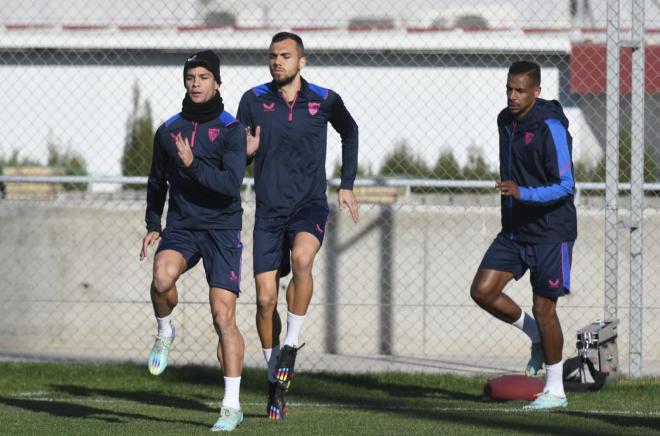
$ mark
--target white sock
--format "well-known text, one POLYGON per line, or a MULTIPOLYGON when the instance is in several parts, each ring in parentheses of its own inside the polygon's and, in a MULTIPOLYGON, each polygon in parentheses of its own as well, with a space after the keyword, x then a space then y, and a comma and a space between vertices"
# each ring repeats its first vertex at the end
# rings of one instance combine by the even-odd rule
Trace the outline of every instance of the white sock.
POLYGON ((544 391, 548 391, 552 394, 560 397, 564 397, 565 395, 563 384, 563 359, 559 362, 551 365, 546 365, 546 381, 544 391))
POLYGON ((540 334, 537 323, 534 318, 529 315, 524 311, 522 311, 520 318, 512 324, 522 330, 530 338, 533 343, 540 343, 540 334))
POLYGON ((276 382, 277 380, 274 373, 278 358, 280 350, 280 346, 279 344, 270 349, 262 349, 266 363, 268 367, 268 378, 270 382, 276 382))
POLYGON ((157 316, 157 335, 163 337, 172 337, 171 314, 160 319, 157 316))
POLYGON ((284 340, 284 345, 288 345, 290 346, 297 347, 298 345, 300 331, 301 331, 306 315, 296 315, 292 313, 287 311, 287 332, 286 336, 284 340))
POLYGON ((224 389, 225 387, 224 396, 222 403, 223 407, 228 407, 234 409, 240 410, 240 403, 239 399, 241 376, 235 377, 228 377, 224 376, 224 389))

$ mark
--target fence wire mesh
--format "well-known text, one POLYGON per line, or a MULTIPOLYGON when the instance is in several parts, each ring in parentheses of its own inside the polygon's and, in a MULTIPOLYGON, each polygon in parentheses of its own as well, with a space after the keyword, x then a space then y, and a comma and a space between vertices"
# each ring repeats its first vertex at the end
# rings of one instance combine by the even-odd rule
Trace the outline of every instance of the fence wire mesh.
MULTIPOLYGON (((529 354, 525 335, 491 317, 472 303, 469 286, 484 252, 500 228, 499 196, 493 188, 498 172, 497 113, 506 106, 505 79, 511 61, 532 59, 542 66, 542 98, 560 100, 570 121, 576 175, 579 236, 574 251, 571 295, 560 301, 558 310, 565 336, 564 356, 575 355, 575 331, 613 312, 619 319, 619 361, 627 372, 630 340, 635 342, 644 373, 660 372, 660 284, 656 274, 660 229, 660 168, 660 3, 645 1, 644 178, 642 336, 629 338, 630 238, 621 223, 630 222, 631 126, 631 48, 622 48, 620 74, 607 68, 607 7, 610 3, 586 0, 506 1, 497 2, 441 0, 349 2, 273 1, 166 0, 160 1, 5 1, 0 16, 0 90, 6 109, 0 113, 2 186, 0 238, 3 314, 0 320, 0 354, 99 359, 145 359, 156 329, 149 297, 152 255, 142 264, 137 259, 144 231, 145 179, 149 170, 153 133, 162 122, 180 110, 183 95, 182 66, 189 53, 213 48, 221 56, 222 94, 227 111, 235 113, 243 91, 269 80, 266 52, 271 36, 280 29, 298 32, 305 42, 308 62, 302 74, 307 80, 338 91, 360 127, 360 167, 356 191, 362 206, 358 225, 333 207, 326 240, 315 264, 315 293, 302 336, 307 345, 299 364, 301 369, 494 371, 522 368, 529 354), (614 179, 606 186, 606 140, 612 128, 620 160, 618 164, 619 195, 614 179), (618 130, 606 116, 607 85, 619 80, 618 130), (608 219, 616 231, 605 234, 608 219), (605 298, 608 285, 617 298, 605 298), (51 183, 35 183, 48 175, 51 183)), ((178 284, 180 303, 175 312, 178 336, 170 361, 177 364, 215 362, 215 338, 202 266, 184 275, 178 284)), ((246 343, 246 365, 262 366, 263 360, 254 322, 256 307, 251 252, 255 206, 249 173, 243 190, 245 264, 237 316, 246 343)), ((330 131, 326 169, 329 178, 337 176, 342 152, 338 135, 330 131)), ((532 294, 527 276, 506 289, 527 311, 531 310, 532 294)), ((620 1, 618 40, 631 40, 631 1, 620 1)), ((327 193, 331 204, 336 198, 334 184, 327 193)), ((285 300, 281 291, 279 310, 284 315, 285 300)))

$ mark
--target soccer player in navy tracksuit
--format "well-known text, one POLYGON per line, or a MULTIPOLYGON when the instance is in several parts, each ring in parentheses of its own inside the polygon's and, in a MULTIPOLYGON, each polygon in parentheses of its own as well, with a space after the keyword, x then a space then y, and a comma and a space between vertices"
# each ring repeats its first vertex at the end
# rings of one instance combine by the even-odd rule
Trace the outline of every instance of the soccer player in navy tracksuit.
POLYGON ((240 239, 243 211, 241 206, 240 189, 245 170, 246 152, 246 140, 244 128, 234 117, 225 111, 219 91, 220 83, 219 59, 212 51, 202 51, 188 58, 184 67, 184 84, 187 91, 183 103, 182 111, 172 117, 159 127, 155 135, 151 170, 148 178, 146 220, 148 232, 143 241, 140 259, 146 258, 148 248, 161 238, 154 261, 151 297, 158 326, 157 334, 148 361, 149 371, 154 375, 162 374, 167 365, 169 349, 175 338, 175 330, 170 318, 178 299, 176 282, 184 272, 194 267, 202 259, 209 288, 209 297, 214 325, 219 337, 217 354, 224 371, 225 392, 219 418, 211 430, 218 431, 232 431, 243 419, 239 399, 239 395, 244 349, 243 339, 236 325, 236 300, 240 291, 242 245, 240 239), (161 219, 169 183, 169 203, 166 228, 161 231, 161 219))
POLYGON ((535 409, 549 409, 567 406, 562 377, 563 362, 562 358, 563 336, 556 310, 557 298, 569 293, 573 243, 577 236, 576 210, 573 202, 574 186, 572 155, 572 138, 568 131, 568 122, 559 103, 538 98, 541 90, 541 73, 538 64, 522 61, 513 63, 508 71, 507 86, 508 107, 500 113, 497 120, 500 140, 500 180, 495 184, 501 195, 502 229, 485 254, 471 286, 471 296, 478 305, 500 320, 513 324, 525 332, 532 341, 531 356, 526 369, 527 375, 535 375, 546 364, 546 382, 543 392, 526 408, 535 409), (533 290, 533 319, 502 291, 511 278, 518 280, 529 268, 533 290))
POLYGON ((352 190, 357 170, 358 142, 358 128, 339 95, 332 91, 310 83, 301 78, 300 71, 305 64, 304 48, 300 36, 282 31, 273 37, 269 50, 269 64, 272 81, 248 90, 240 101, 237 117, 247 128, 249 157, 254 161, 256 204, 253 249, 255 279, 257 291, 257 327, 269 371, 269 397, 266 414, 272 419, 283 419, 287 411, 283 395, 289 386, 299 345, 299 335, 311 300, 313 288, 312 269, 315 256, 322 244, 328 212, 325 169, 328 121, 340 135, 342 143, 342 159, 341 182, 338 197, 340 207, 347 206, 354 221, 358 222, 358 206, 352 190), (292 268, 293 276, 287 288, 287 330, 283 346, 280 351, 281 321, 276 308, 279 278, 288 274, 292 268))

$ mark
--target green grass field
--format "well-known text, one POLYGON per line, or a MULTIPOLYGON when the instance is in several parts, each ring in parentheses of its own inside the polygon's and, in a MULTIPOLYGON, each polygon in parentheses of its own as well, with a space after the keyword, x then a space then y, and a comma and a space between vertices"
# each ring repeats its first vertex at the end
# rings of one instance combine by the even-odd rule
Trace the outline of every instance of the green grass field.
MULTIPOLYGON (((245 420, 235 434, 253 435, 280 434, 313 435, 366 435, 459 434, 463 435, 496 434, 627 435, 660 434, 660 379, 621 380, 596 393, 570 394, 568 408, 558 412, 522 412, 523 402, 493 402, 482 394, 485 377, 464 377, 452 375, 421 375, 396 373, 361 375, 326 373, 297 373, 288 398, 290 413, 284 422, 275 422, 265 419, 265 371, 248 369, 243 374, 241 397, 245 420)), ((221 390, 219 370, 205 367, 171 367, 158 378, 149 375, 145 367, 131 364, 0 363, 0 434, 48 435, 52 434, 119 435, 210 434, 209 427, 216 419, 221 390)))

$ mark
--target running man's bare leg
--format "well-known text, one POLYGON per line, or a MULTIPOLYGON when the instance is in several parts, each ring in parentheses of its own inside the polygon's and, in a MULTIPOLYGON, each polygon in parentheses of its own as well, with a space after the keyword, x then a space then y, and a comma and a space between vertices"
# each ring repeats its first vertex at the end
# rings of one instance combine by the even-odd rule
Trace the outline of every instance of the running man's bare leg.
POLYGON ((556 312, 556 299, 552 299, 535 294, 533 298, 533 313, 539 328, 544 355, 545 359, 545 363, 549 365, 557 363, 562 360, 563 341, 563 335, 559 319, 556 312))
POLYGON ((224 375, 230 377, 235 377, 240 376, 243 368, 244 345, 244 341, 236 323, 236 306, 237 294, 228 290, 217 288, 211 288, 209 292, 209 296, 214 326, 219 338, 217 350, 217 356, 219 361, 223 368, 224 375))
POLYGON ((512 323, 519 319, 522 313, 522 309, 509 297, 502 291, 509 281, 513 279, 513 274, 509 272, 500 271, 488 269, 479 269, 476 274, 472 283, 470 293, 473 300, 481 307, 497 318, 508 323, 512 323))
POLYGON ((151 299, 157 323, 157 334, 147 361, 148 369, 152 375, 160 375, 167 368, 168 362, 169 349, 175 338, 175 330, 170 316, 178 301, 178 296, 175 284, 181 274, 185 271, 186 263, 182 255, 174 250, 163 250, 157 254, 154 260, 153 279, 151 286, 151 299))
POLYGON ((313 281, 312 270, 315 257, 321 246, 320 241, 312 234, 305 232, 301 232, 296 235, 293 243, 292 254, 292 269, 293 277, 289 285, 290 289, 287 290, 288 311, 296 315, 302 316, 306 314, 313 294, 313 281))
POLYGON ((240 387, 244 356, 244 341, 236 323, 236 302, 238 294, 225 289, 217 288, 210 288, 209 297, 214 327, 218 335, 217 357, 223 369, 224 391, 224 396, 222 400, 222 406, 221 415, 214 427, 221 425, 225 421, 235 415, 236 421, 229 424, 238 425, 243 420, 240 403, 240 387))
POLYGON ((281 331, 281 320, 277 309, 278 287, 279 279, 277 270, 273 270, 255 275, 255 281, 257 292, 257 303, 256 324, 262 348, 267 349, 271 349, 280 343, 279 339, 281 331))
POLYGON ((153 274, 153 280, 151 286, 151 297, 152 303, 156 317, 161 318, 165 317, 171 314, 178 301, 178 295, 176 287, 176 282, 181 275, 185 271, 186 265, 185 260, 181 254, 174 250, 164 250, 158 253, 154 259, 153 274))

